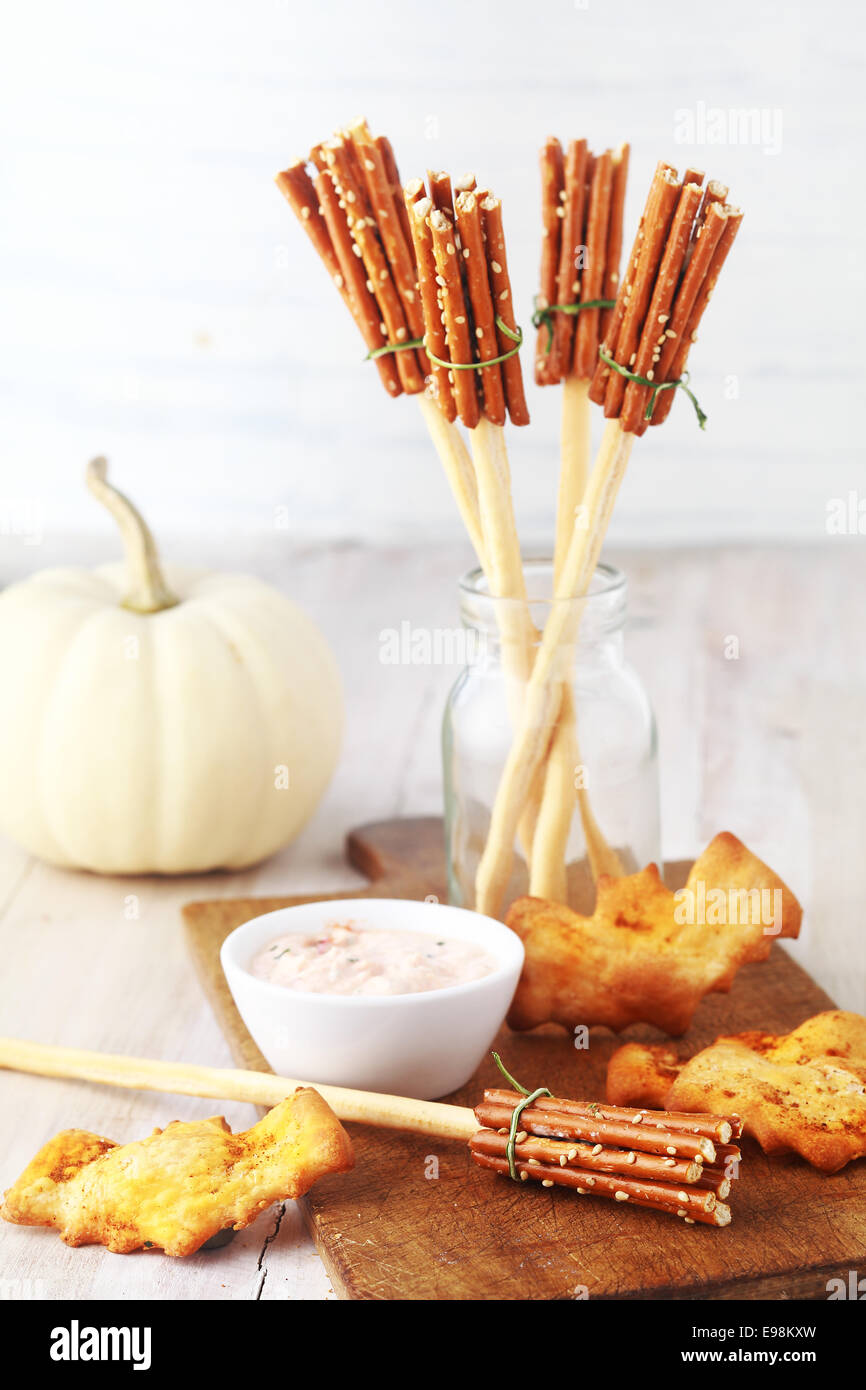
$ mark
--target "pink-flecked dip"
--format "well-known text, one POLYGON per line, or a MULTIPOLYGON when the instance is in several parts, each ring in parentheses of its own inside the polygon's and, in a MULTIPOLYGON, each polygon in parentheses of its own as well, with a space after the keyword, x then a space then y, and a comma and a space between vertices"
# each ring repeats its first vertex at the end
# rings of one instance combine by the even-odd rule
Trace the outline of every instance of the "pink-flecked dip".
POLYGON ((288 933, 275 939, 254 957, 250 970, 255 976, 294 991, 340 995, 385 996, 426 992, 473 981, 494 972, 498 963, 494 957, 473 942, 421 933, 375 929, 348 923, 335 923, 313 934, 288 933))

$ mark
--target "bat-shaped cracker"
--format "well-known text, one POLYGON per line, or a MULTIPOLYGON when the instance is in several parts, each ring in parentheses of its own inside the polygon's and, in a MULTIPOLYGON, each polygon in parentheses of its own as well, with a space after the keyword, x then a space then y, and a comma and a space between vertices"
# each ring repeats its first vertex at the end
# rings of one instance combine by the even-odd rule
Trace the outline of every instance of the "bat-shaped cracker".
POLYGON ((741 964, 765 960, 775 937, 797 937, 801 920, 801 906, 782 880, 730 833, 718 834, 692 867, 686 887, 675 894, 662 883, 655 864, 623 879, 600 878, 594 916, 585 919, 564 905, 530 897, 518 898, 508 912, 506 922, 522 939, 527 956, 508 1020, 511 1027, 522 1031, 552 1020, 571 1031, 575 1025, 605 1024, 618 1032, 634 1022, 647 1022, 675 1036, 685 1031, 702 996, 713 991, 727 992, 741 964))
POLYGON ((81 1130, 61 1131, 42 1148, 7 1193, 0 1214, 12 1223, 55 1227, 67 1245, 102 1244, 115 1253, 129 1253, 144 1246, 160 1248, 169 1256, 191 1255, 220 1230, 245 1228, 274 1201, 301 1196, 324 1174, 351 1170, 354 1160, 350 1139, 328 1105, 314 1089, 302 1088, 280 1103, 252 1128, 234 1135, 222 1117, 190 1122, 174 1122, 142 1140, 120 1146, 107 1139, 81 1130))
POLYGON ((628 1043, 611 1057, 607 1078, 607 1098, 616 1105, 665 1105, 698 1113, 714 1112, 723 1099, 730 1106, 732 1095, 745 1128, 767 1153, 797 1152, 816 1168, 829 1173, 866 1154, 866 1018, 850 1012, 830 1011, 813 1016, 786 1036, 752 1032, 720 1038, 686 1062, 669 1047, 628 1043))

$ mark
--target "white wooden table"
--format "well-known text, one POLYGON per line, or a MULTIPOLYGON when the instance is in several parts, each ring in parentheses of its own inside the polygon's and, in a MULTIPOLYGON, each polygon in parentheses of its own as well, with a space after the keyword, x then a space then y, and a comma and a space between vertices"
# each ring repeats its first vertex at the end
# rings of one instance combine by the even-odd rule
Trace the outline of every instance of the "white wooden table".
MULTIPOLYGON (((862 929, 866 678, 866 643, 862 642, 863 541, 829 540, 816 548, 741 548, 613 553, 632 583, 629 654, 650 689, 660 726, 665 854, 692 855, 723 827, 737 833, 788 880, 808 908, 803 938, 790 949, 842 1006, 866 1012, 866 934, 862 929), (737 660, 726 656, 731 636, 740 644, 737 660)), ((344 672, 349 711, 343 760, 325 801, 299 842, 269 862, 247 873, 172 880, 103 879, 54 871, 0 841, 0 1032, 54 1043, 219 1065, 231 1064, 228 1051, 186 959, 178 908, 189 898, 351 888, 357 880, 341 861, 346 830, 367 820, 440 811, 439 724, 452 668, 383 666, 378 659, 380 632, 408 620, 415 626, 444 627, 456 623, 455 578, 469 558, 460 546, 425 549, 293 548, 276 536, 252 541, 231 563, 276 581, 308 608, 331 637, 344 672)), ((334 1297, 293 1203, 269 1211, 224 1249, 178 1262, 147 1252, 120 1258, 95 1247, 69 1251, 51 1232, 3 1225, 0 1229, 0 1297, 230 1299, 334 1297)), ((224 1112, 234 1128, 254 1120, 253 1108, 1 1074, 0 1186, 8 1186, 40 1146, 58 1129, 81 1126, 127 1142, 170 1120, 224 1112)), ((93 556, 93 546, 48 541, 36 552, 7 540, 0 552, 4 581, 37 565, 93 556)), ((226 565, 227 546, 215 537, 163 549, 173 557, 226 565)))

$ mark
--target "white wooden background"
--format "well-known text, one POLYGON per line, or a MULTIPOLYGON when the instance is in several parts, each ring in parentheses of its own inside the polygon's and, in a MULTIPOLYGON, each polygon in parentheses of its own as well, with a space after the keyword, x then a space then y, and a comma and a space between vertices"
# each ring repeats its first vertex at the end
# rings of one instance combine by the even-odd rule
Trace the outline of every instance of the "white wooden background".
MULTIPOLYGON (((106 451, 137 496, 150 486, 154 524, 209 528, 227 519, 249 531, 270 529, 280 506, 299 533, 363 538, 456 534, 453 510, 410 401, 390 402, 378 386, 351 321, 271 181, 288 159, 361 111, 393 137, 406 179, 430 165, 477 172, 503 196, 518 303, 527 322, 536 285, 539 230, 536 149, 546 133, 586 134, 597 147, 631 139, 634 159, 626 226, 632 231, 656 159, 698 163, 726 180, 748 215, 694 360, 694 377, 711 421, 702 438, 685 400, 642 444, 615 523, 617 536, 639 543, 766 535, 820 539, 828 500, 866 486, 854 405, 862 386, 864 180, 859 175, 866 133, 862 12, 856 0, 729 0, 714 6, 677 0, 471 0, 402 0, 372 7, 353 0, 73 0, 30 0, 6 10, 0 54, 0 463, 0 527, 15 528, 16 506, 37 509, 47 528, 93 525, 79 482, 84 459, 106 451), (755 109, 781 126, 768 142, 683 142, 682 111, 755 109)), ((513 440, 516 487, 525 531, 550 529, 559 392, 531 390, 534 425, 513 440)))
MULTIPOLYGON (((630 650, 653 695, 661 730, 664 843, 669 857, 691 853, 728 826, 779 869, 807 904, 805 936, 792 950, 845 1007, 866 1009, 862 873, 865 657, 862 639, 863 539, 827 536, 827 505, 835 498, 866 498, 866 473, 855 406, 862 397, 864 64, 860 7, 851 0, 686 5, 683 0, 440 1, 433 9, 414 0, 383 7, 283 0, 32 0, 4 16, 0 75, 0 582, 62 558, 96 562, 117 552, 81 485, 84 460, 108 452, 118 482, 143 504, 159 536, 178 535, 175 558, 256 569, 305 603, 333 638, 351 699, 345 752, 327 799, 299 843, 259 869, 235 877, 143 882, 59 874, 0 842, 0 1031, 60 1043, 223 1064, 230 1058, 186 961, 177 909, 192 896, 352 887, 340 855, 344 831, 362 820, 440 810, 438 724, 452 670, 380 666, 379 632, 404 620, 435 627, 455 621, 454 578, 467 561, 446 489, 410 401, 389 402, 375 382, 343 308, 271 183, 277 167, 359 110, 394 138, 406 178, 431 165, 476 170, 504 196, 514 280, 526 323, 538 273, 537 144, 549 132, 634 145, 628 224, 632 229, 656 158, 701 164, 727 181, 748 215, 693 364, 711 425, 702 437, 682 401, 662 433, 650 430, 630 471, 614 528, 633 587, 630 650), (682 142, 683 117, 709 108, 758 110, 770 124, 770 142, 682 142), (740 660, 724 660, 723 639, 739 636, 740 660), (123 915, 130 892, 141 900, 138 920, 123 915), (772 536, 772 548, 734 544, 772 536)), ((326 1297, 328 1283, 290 1205, 267 1214, 223 1251, 185 1261, 67 1250, 47 1231, 0 1228, 0 1296, 238 1298, 326 1297)), ((75 1124, 127 1141, 172 1118, 208 1114, 213 1104, 1 1075, 0 1185, 7 1184, 54 1131, 75 1124)), ((551 534, 559 393, 531 389, 534 425, 511 440, 523 536, 551 534)), ((251 1107, 228 1105, 233 1125, 250 1123, 251 1107)))
MULTIPOLYGON (((866 669, 862 630, 863 546, 842 538, 814 547, 739 547, 611 552, 630 577, 632 612, 626 648, 650 690, 660 725, 664 850, 668 858, 694 854, 720 829, 732 829, 784 876, 806 905, 804 936, 790 948, 842 1006, 866 1012, 866 936, 862 928, 866 669), (739 660, 725 659, 725 640, 739 638, 739 660)), ((145 1056, 229 1066, 230 1056, 186 959, 179 905, 193 898, 348 888, 357 882, 341 861, 344 832, 361 821, 441 811, 439 724, 454 669, 379 664, 382 628, 451 626, 456 620, 455 577, 470 559, 464 547, 289 546, 276 540, 245 547, 202 537, 188 543, 174 559, 250 568, 280 584, 314 614, 336 648, 349 696, 347 739, 337 775, 316 817, 296 844, 256 870, 176 880, 101 878, 53 871, 0 840, 0 1034, 145 1056), (139 919, 124 916, 129 894, 139 898, 139 919)), ((292 1203, 272 1209, 224 1250, 175 1262, 155 1253, 115 1257, 95 1247, 69 1251, 52 1232, 0 1225, 0 1297, 326 1298, 330 1288, 292 1203)), ((253 1108, 0 1073, 0 1189, 9 1185, 44 1141, 61 1128, 81 1126, 126 1142, 167 1121, 224 1111, 233 1127, 252 1122, 253 1108)), ((44 561, 93 559, 89 545, 59 539, 45 545, 44 561)), ((6 578, 17 569, 5 547, 6 578)))

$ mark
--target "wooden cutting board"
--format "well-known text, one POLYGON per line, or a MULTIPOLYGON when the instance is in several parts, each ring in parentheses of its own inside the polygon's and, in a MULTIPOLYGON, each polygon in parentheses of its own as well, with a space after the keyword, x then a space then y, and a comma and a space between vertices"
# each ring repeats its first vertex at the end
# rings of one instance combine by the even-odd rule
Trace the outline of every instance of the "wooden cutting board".
MULTIPOLYGON (((527 1184, 517 1190, 509 1181, 475 1168, 464 1145, 350 1125, 358 1159, 353 1173, 322 1180, 302 1203, 309 1228, 339 1296, 362 1299, 554 1299, 577 1298, 758 1299, 827 1298, 827 1279, 866 1269, 866 1160, 832 1176, 821 1175, 797 1158, 768 1160, 751 1140, 744 1141, 741 1174, 732 1194, 733 1222, 728 1229, 688 1226, 661 1214, 527 1184)), ((681 1048, 692 1053, 722 1034, 757 1028, 784 1033, 818 1011, 833 1007, 831 999, 775 944, 768 962, 742 968, 729 995, 713 994, 701 1004, 681 1048)), ((372 880, 366 896, 445 899, 441 821, 425 818, 370 824, 352 833, 347 843, 348 860, 372 880)), ((563 1030, 549 1026, 526 1035, 502 1030, 496 1045, 513 1074, 526 1086, 546 1085, 558 1095, 602 1099, 608 1058, 623 1039, 660 1040, 655 1029, 634 1026, 618 1037, 595 1027, 588 1051, 575 1051, 563 1030)), ((255 915, 299 902, 366 895, 356 892, 192 903, 184 909, 185 928, 197 972, 240 1067, 270 1070, 237 1013, 219 963, 219 947, 229 931, 255 915)), ((475 1080, 452 1098, 459 1104, 473 1105, 486 1085, 501 1084, 493 1062, 486 1060, 475 1080)), ((673 888, 685 881, 688 864, 668 865, 667 879, 673 888)))

